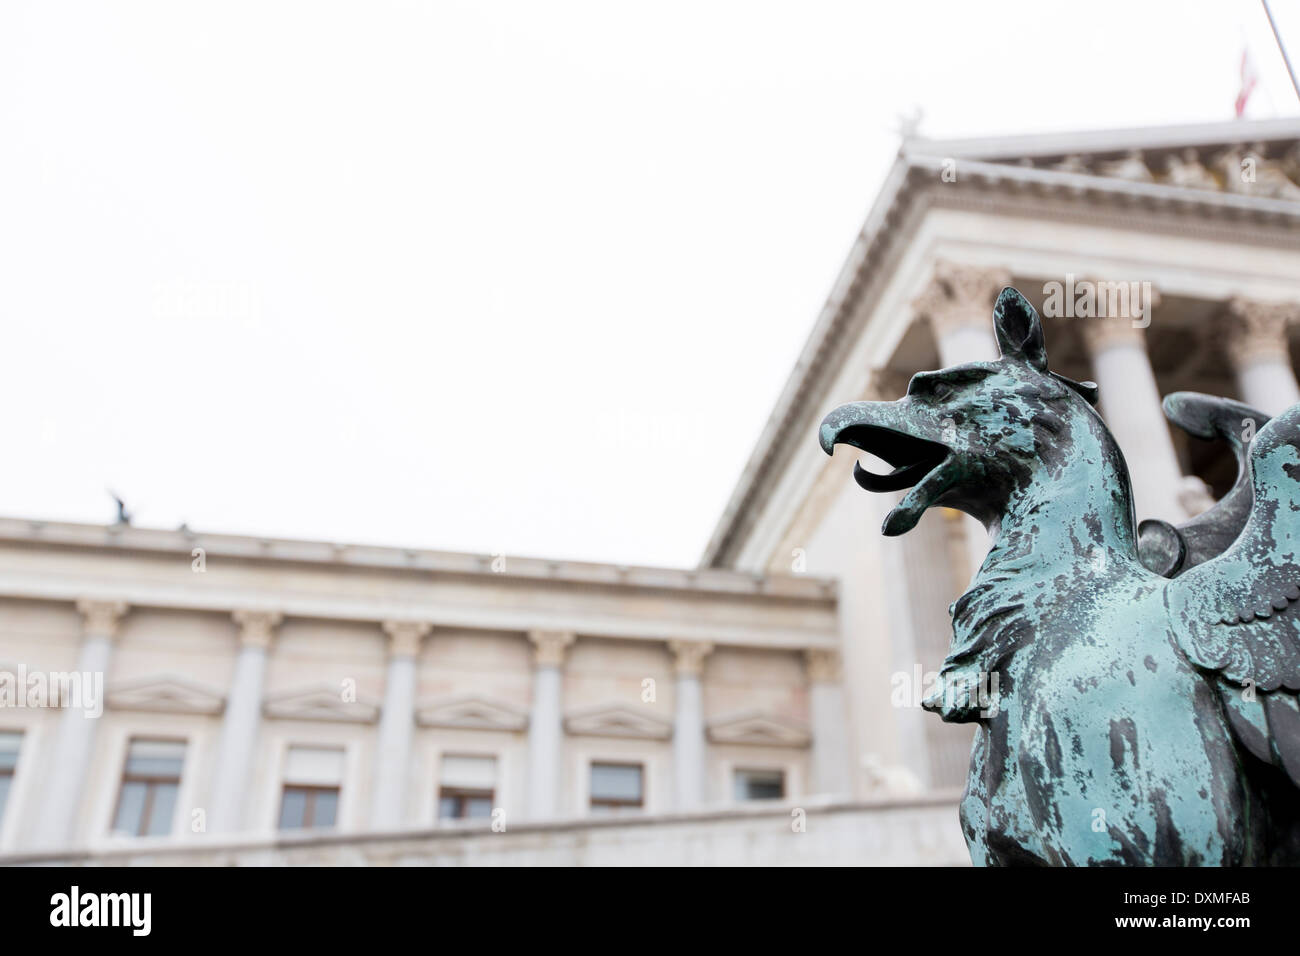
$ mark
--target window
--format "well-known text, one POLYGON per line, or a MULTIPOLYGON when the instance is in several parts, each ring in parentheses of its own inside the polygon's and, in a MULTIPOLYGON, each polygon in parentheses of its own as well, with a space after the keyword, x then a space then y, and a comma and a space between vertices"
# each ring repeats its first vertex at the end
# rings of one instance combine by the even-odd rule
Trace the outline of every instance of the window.
POLYGON ((438 819, 482 819, 491 817, 495 793, 497 768, 495 756, 444 755, 440 762, 438 819))
POLYGON ((735 799, 740 802, 758 800, 784 799, 785 793, 785 776, 782 770, 756 769, 737 769, 734 776, 735 790, 735 799))
POLYGON ((0 823, 3 819, 6 803, 13 779, 22 737, 22 733, 10 732, 0 732, 0 823))
POLYGON ((590 807, 593 812, 602 813, 643 808, 643 767, 639 764, 593 763, 590 770, 590 807))
POLYGON ((117 808, 112 829, 113 833, 131 836, 160 836, 170 834, 173 825, 186 745, 183 741, 133 739, 129 742, 128 751, 117 808))
POLYGON ((287 757, 284 776, 284 785, 279 823, 279 829, 329 828, 335 826, 343 772, 343 750, 335 748, 305 747, 290 747, 287 757))

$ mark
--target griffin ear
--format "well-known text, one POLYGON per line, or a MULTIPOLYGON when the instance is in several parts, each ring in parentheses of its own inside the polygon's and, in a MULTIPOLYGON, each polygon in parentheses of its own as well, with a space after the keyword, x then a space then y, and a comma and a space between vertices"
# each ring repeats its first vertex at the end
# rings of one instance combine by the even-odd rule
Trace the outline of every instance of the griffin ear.
POLYGON ((999 295, 993 313, 996 336, 1002 355, 1021 359, 1042 372, 1047 372, 1047 357, 1041 321, 1033 306, 1013 287, 1005 287, 999 295))

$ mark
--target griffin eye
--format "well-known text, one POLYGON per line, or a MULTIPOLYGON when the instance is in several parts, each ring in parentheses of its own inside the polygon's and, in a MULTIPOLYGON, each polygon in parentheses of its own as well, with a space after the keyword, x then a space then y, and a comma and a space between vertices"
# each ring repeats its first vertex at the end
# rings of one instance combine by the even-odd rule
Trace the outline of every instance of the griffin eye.
POLYGON ((920 398, 931 398, 941 401, 947 400, 956 392, 968 385, 982 381, 992 375, 993 369, 975 365, 947 369, 940 372, 920 373, 913 377, 909 383, 908 394, 920 398))
POLYGON ((955 391, 955 383, 945 378, 932 378, 914 379, 908 393, 919 397, 945 399, 955 391))

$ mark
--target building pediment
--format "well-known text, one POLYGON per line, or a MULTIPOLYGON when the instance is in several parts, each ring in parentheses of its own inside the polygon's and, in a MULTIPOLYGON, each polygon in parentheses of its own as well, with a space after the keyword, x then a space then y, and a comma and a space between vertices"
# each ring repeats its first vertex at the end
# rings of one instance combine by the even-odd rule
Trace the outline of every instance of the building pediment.
POLYGON ((225 695, 217 689, 173 675, 158 675, 112 685, 106 692, 105 703, 109 709, 213 715, 220 714, 225 708, 225 695))
POLYGON ((563 721, 566 732, 571 735, 617 737, 644 739, 669 739, 672 734, 672 722, 621 704, 611 704, 588 709, 571 714, 563 721))
POLYGON ((377 702, 359 696, 354 700, 345 700, 341 689, 333 685, 322 685, 278 694, 265 698, 262 711, 267 718, 360 723, 373 723, 379 719, 380 708, 377 702))
POLYGON ((528 715, 504 703, 479 695, 464 695, 433 701, 417 709, 416 722, 422 726, 467 729, 521 731, 528 726, 528 715))
POLYGON ((807 727, 800 723, 761 712, 752 711, 716 718, 709 722, 707 728, 708 739, 713 743, 781 747, 807 747, 812 739, 807 727))

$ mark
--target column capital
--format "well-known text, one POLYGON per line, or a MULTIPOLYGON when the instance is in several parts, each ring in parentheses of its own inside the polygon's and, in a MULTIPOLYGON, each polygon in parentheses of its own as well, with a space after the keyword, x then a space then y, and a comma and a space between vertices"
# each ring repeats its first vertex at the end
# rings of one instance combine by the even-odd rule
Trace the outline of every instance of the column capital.
POLYGON ((808 678, 811 683, 839 683, 841 674, 841 658, 840 653, 837 649, 829 648, 807 648, 805 652, 805 661, 808 678))
POLYGON ((421 621, 389 620, 382 623, 382 629, 389 638, 389 654, 394 657, 415 657, 418 653, 422 639, 432 630, 432 624, 421 621))
POLYGON ((106 637, 111 640, 116 636, 122 617, 127 613, 129 606, 125 601, 109 600, 81 599, 76 602, 77 611, 83 616, 84 635, 88 637, 106 637))
POLYGON ((713 643, 692 641, 672 640, 668 642, 669 649, 674 656, 674 666, 675 674, 680 677, 699 677, 702 672, 705 658, 713 651, 714 647, 713 643))
POLYGON ((911 303, 917 316, 928 321, 936 337, 941 339, 953 332, 966 327, 987 329, 997 296, 1003 288, 1011 284, 1011 274, 1004 268, 969 265, 940 260, 936 262, 933 279, 923 292, 911 303))
POLYGON ((283 620, 281 612, 271 611, 241 610, 233 611, 232 616, 240 628, 240 646, 266 649, 270 645, 275 629, 283 620))
POLYGON ((1276 360, 1290 364, 1287 334, 1288 326, 1300 322, 1300 302, 1273 302, 1234 297, 1225 304, 1223 320, 1223 344, 1230 362, 1238 370, 1259 360, 1276 360))
POLYGON ((528 633, 528 638, 535 648, 535 665, 540 666, 562 666, 567 648, 574 643, 576 636, 572 631, 545 630, 533 630, 528 633))

